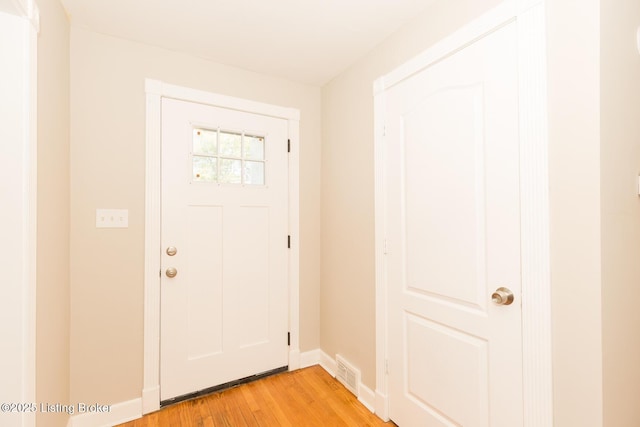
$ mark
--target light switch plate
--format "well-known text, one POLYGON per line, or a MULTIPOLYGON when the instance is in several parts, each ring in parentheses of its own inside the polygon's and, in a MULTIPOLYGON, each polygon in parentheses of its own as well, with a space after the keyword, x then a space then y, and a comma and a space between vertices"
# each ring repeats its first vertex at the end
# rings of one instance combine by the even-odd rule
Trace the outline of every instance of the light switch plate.
POLYGON ((96 228, 128 228, 128 209, 96 209, 96 228))

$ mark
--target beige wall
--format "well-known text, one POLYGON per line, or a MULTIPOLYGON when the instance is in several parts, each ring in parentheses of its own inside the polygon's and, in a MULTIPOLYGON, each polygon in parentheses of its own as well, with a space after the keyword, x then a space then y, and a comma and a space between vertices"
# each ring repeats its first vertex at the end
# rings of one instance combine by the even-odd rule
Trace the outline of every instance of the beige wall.
MULTIPOLYGON (((40 33, 38 39, 38 138, 37 159, 38 165, 37 228, 37 309, 36 402, 69 403, 69 26, 65 13, 57 0, 36 0, 40 11, 40 33)), ((37 413, 38 426, 65 426, 68 418, 66 414, 47 414, 37 413)))
POLYGON ((637 194, 637 177, 640 172, 640 55, 636 46, 635 34, 640 24, 640 2, 636 0, 601 0, 601 172, 602 282, 604 426, 609 427, 638 425, 640 418, 640 406, 637 399, 640 394, 640 310, 637 305, 640 300, 640 199, 637 194))
POLYGON ((455 0, 434 2, 428 9, 323 88, 322 95, 323 126, 322 133, 322 282, 321 309, 321 348, 333 358, 337 352, 362 370, 362 383, 375 390, 375 304, 374 249, 373 81, 426 49, 434 43, 500 2, 499 0, 455 0))
POLYGON ((143 304, 145 151, 145 78, 159 79, 173 84, 299 109, 301 113, 301 338, 302 351, 319 347, 319 287, 320 113, 320 89, 236 69, 186 55, 102 35, 72 27, 71 36, 71 400, 112 403, 140 397, 143 377, 143 304), (125 208, 129 210, 129 229, 95 229, 95 208, 125 208))

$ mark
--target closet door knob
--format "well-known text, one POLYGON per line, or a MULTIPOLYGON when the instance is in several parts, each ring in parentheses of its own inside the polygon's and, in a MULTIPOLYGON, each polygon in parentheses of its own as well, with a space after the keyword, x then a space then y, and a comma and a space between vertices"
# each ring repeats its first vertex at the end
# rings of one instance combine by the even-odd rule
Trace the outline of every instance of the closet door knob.
POLYGON ((512 291, 504 287, 500 287, 493 293, 491 297, 493 302, 498 305, 509 305, 513 303, 514 299, 514 295, 512 291))

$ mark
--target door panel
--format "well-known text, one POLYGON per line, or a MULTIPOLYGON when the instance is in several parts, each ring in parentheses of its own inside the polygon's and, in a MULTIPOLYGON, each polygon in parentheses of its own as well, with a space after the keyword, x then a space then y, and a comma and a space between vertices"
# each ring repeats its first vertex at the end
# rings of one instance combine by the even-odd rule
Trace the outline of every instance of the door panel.
POLYGON ((288 205, 287 120, 164 98, 162 104, 162 240, 161 322, 161 400, 165 400, 288 365, 288 251, 286 243, 288 231, 288 205), (176 277, 168 277, 165 272, 170 266, 177 269, 176 277), (164 251, 169 245, 178 249, 172 257, 164 251))
POLYGON ((425 97, 422 103, 402 116, 405 183, 405 238, 407 249, 407 286, 412 290, 480 306, 484 300, 484 198, 482 181, 483 171, 483 153, 482 122, 482 88, 479 84, 467 87, 450 87, 425 97))
MULTIPOLYGON (((237 284, 229 296, 236 304, 246 307, 242 312, 231 312, 232 321, 237 323, 236 336, 237 344, 242 348, 259 345, 268 341, 269 337, 269 251, 269 209, 265 207, 243 206, 238 211, 239 226, 234 233, 237 237, 233 241, 228 252, 229 262, 233 264, 232 270, 234 275, 228 279, 237 284), (251 242, 250 246, 241 242, 251 242)), ((284 233, 279 241, 280 245, 285 247, 284 233)))
POLYGON ((520 290, 520 243, 517 55, 515 24, 510 24, 443 59, 387 91, 385 151, 386 174, 387 268, 389 328, 389 397, 391 418, 402 427, 420 426, 515 427, 522 425, 522 352, 520 290), (492 303, 491 294, 500 286, 508 287, 515 294, 515 302, 509 306, 492 303))
POLYGON ((187 239, 186 246, 189 256, 186 262, 186 270, 189 274, 190 283, 186 288, 187 308, 187 329, 188 357, 194 359, 204 357, 222 352, 223 303, 222 292, 222 242, 219 238, 222 234, 222 208, 218 206, 188 206, 187 211, 187 239), (201 333, 203 329, 208 331, 207 339, 202 339, 201 333))
POLYGON ((478 337, 412 314, 405 314, 405 325, 408 345, 406 358, 407 372, 406 382, 408 394, 415 404, 423 409, 433 424, 446 426, 455 425, 467 426, 476 425, 474 420, 487 419, 487 391, 488 386, 487 341, 478 337), (447 351, 434 351, 434 349, 446 349, 447 351))

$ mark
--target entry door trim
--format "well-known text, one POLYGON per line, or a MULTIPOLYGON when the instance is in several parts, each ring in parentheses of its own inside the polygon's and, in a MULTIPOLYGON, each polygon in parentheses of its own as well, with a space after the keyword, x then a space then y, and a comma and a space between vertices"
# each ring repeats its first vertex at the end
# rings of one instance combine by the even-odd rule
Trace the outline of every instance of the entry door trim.
POLYGON ((146 97, 146 177, 145 200, 145 264, 144 287, 144 372, 142 396, 142 413, 146 414, 158 410, 160 406, 160 294, 161 196, 161 98, 169 98, 288 120, 288 131, 291 144, 288 173, 289 234, 291 238, 288 278, 289 284, 289 329, 291 336, 289 354, 289 371, 300 368, 299 331, 299 152, 299 110, 271 105, 243 99, 215 94, 169 84, 157 80, 145 79, 146 97))
POLYGON ((376 283, 376 412, 382 419, 389 420, 388 373, 387 369, 388 349, 388 308, 385 252, 387 244, 385 160, 385 91, 433 64, 449 56, 508 23, 516 21, 518 29, 518 44, 520 159, 522 290, 522 311, 524 427, 543 427, 553 425, 552 391, 550 273, 547 113, 546 76, 545 0, 506 0, 497 7, 451 35, 400 67, 375 81, 374 86, 375 130, 375 247, 376 283))

